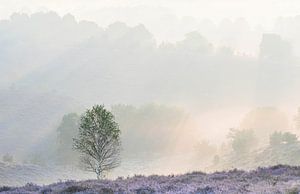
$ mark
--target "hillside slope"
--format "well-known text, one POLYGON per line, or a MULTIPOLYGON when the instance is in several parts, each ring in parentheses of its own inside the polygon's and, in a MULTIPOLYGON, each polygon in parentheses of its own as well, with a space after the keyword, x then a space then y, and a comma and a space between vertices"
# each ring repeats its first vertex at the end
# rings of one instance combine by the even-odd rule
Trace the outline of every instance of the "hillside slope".
POLYGON ((18 156, 19 159, 30 151, 36 148, 34 147, 41 146, 39 142, 44 142, 48 139, 50 139, 50 134, 54 132, 62 118, 64 114, 77 110, 80 105, 71 98, 59 96, 52 93, 42 92, 35 92, 18 89, 8 89, 6 90, 0 90, 0 104, 1 108, 0 113, 0 157, 6 153, 11 153, 14 157, 18 156))
POLYGON ((115 180, 92 180, 76 182, 75 181, 61 182, 45 186, 40 186, 29 184, 23 187, 19 187, 15 188, 11 187, 2 187, 0 190, 5 193, 73 193, 77 192, 84 193, 164 193, 195 193, 199 194, 208 193, 212 194, 215 193, 297 193, 300 189, 300 167, 295 167, 280 165, 266 168, 259 168, 253 171, 248 171, 234 170, 226 172, 216 172, 211 174, 207 174, 199 172, 195 172, 176 176, 172 175, 166 176, 160 176, 154 175, 146 177, 144 176, 136 176, 129 178, 119 178, 115 180))

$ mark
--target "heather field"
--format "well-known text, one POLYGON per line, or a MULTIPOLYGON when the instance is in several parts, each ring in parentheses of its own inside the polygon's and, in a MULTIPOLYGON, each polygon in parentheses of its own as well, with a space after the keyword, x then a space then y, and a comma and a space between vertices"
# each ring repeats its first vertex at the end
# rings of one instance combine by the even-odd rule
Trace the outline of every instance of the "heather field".
POLYGON ((131 193, 145 194, 154 193, 193 193, 202 194, 225 193, 299 193, 300 187, 300 167, 296 167, 281 165, 271 167, 261 168, 251 171, 233 170, 225 172, 217 172, 208 174, 200 172, 194 172, 181 175, 158 176, 158 175, 147 176, 138 175, 126 178, 122 177, 115 180, 104 180, 70 181, 54 183, 49 185, 40 186, 28 183, 27 185, 20 187, 8 187, 2 186, 0 189, 1 193, 104 193, 116 193, 120 194, 131 193))

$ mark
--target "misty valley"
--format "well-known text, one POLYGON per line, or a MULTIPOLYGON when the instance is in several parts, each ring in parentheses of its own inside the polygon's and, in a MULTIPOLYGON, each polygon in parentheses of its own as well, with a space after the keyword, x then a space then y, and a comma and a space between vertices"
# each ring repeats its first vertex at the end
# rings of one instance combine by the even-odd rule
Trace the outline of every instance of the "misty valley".
MULTIPOLYGON (((30 13, 14 12, 6 19, 0 19, 0 193, 144 193, 193 193, 197 194, 230 193, 300 193, 300 187, 300 40, 300 16, 281 17, 276 19, 270 30, 263 25, 254 27, 244 18, 226 19, 218 23, 208 19, 196 20, 168 15, 160 21, 153 21, 145 16, 142 23, 132 25, 131 17, 124 17, 120 9, 120 17, 128 18, 104 26, 92 20, 79 19, 72 14, 65 14, 59 11, 39 11, 30 13)), ((128 13, 137 11, 132 8, 128 13)), ((145 14, 154 14, 145 10, 145 14)))

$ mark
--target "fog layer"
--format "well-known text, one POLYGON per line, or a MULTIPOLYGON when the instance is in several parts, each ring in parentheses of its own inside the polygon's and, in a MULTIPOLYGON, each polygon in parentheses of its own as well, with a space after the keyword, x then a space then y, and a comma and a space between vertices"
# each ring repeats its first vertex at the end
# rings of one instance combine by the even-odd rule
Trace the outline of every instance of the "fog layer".
MULTIPOLYGON (((176 37, 164 40, 157 38, 145 24, 131 25, 121 22, 115 22, 105 26, 100 26, 92 21, 76 20, 72 14, 61 16, 54 12, 38 12, 31 15, 18 13, 13 14, 9 19, 0 21, 0 153, 8 163, 13 155, 15 162, 43 165, 76 165, 79 156, 72 150, 72 139, 76 132, 77 121, 84 110, 94 104, 103 104, 113 112, 122 132, 123 158, 123 165, 114 175, 126 175, 136 173, 176 173, 200 169, 205 170, 226 169, 234 167, 246 168, 277 163, 298 164, 293 157, 299 148, 299 143, 296 136, 299 132, 300 60, 300 40, 298 36, 300 29, 300 16, 284 17, 275 20, 271 31, 264 30, 264 26, 255 29, 243 18, 231 20, 226 19, 218 23, 208 20, 194 20, 190 18, 183 18, 174 21, 172 29, 166 35, 176 37), (260 164, 256 158, 267 156, 260 164), (180 37, 187 29, 192 30, 180 37), (282 157, 286 150, 292 151, 282 157), (276 153, 271 151, 276 146, 276 153), (191 22, 191 27, 186 27, 191 22)), ((164 29, 164 21, 170 26, 170 17, 158 24, 164 29)))

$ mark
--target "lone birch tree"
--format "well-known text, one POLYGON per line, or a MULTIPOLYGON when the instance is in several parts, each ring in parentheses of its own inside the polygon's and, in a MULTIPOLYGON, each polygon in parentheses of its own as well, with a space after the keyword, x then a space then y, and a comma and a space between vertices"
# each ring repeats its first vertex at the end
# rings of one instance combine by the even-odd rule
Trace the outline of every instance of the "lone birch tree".
POLYGON ((96 105, 89 109, 85 112, 81 118, 78 137, 74 139, 74 148, 81 153, 81 161, 85 170, 95 172, 99 180, 103 175, 103 173, 108 171, 120 165, 120 150, 121 146, 120 139, 120 131, 118 125, 115 121, 114 117, 112 113, 105 109, 103 105, 96 105))

